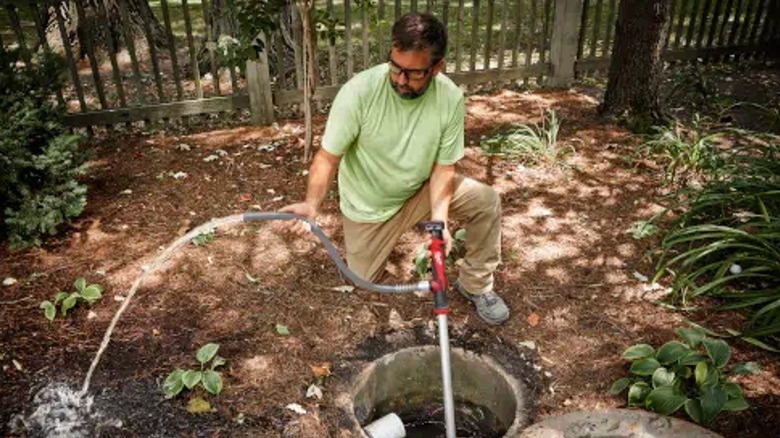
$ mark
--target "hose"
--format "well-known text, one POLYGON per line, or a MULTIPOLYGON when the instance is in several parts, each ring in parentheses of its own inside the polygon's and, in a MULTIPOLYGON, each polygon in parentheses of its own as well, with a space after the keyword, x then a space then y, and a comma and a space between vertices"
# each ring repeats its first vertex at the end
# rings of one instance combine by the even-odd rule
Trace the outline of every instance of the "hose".
POLYGON ((311 227, 311 231, 316 235, 323 244, 340 271, 354 284, 360 288, 380 293, 389 294, 398 294, 419 291, 430 291, 431 289, 429 280, 411 284, 389 285, 383 285, 374 283, 367 281, 360 277, 351 270, 342 259, 337 249, 324 232, 314 221, 307 217, 300 215, 291 213, 271 212, 247 212, 243 214, 243 221, 248 222, 268 220, 300 220, 306 223, 311 227))

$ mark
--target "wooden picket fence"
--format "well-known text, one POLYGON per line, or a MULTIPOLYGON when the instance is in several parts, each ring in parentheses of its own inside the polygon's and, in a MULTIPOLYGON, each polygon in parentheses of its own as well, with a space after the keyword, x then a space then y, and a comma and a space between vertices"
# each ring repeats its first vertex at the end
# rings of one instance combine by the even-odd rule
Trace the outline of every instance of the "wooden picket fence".
MULTIPOLYGON (((299 16, 293 12, 291 26, 267 37, 265 50, 258 59, 241 64, 229 53, 236 35, 215 35, 208 25, 212 11, 208 0, 155 0, 149 4, 165 31, 166 48, 147 43, 152 39, 148 24, 144 30, 145 42, 132 37, 126 27, 117 35, 103 31, 104 39, 96 42, 87 31, 78 52, 65 43, 62 50, 68 64, 68 83, 55 99, 68 110, 67 123, 74 127, 106 126, 143 121, 169 121, 200 114, 248 110, 255 123, 271 123, 278 109, 302 102, 301 30, 299 16)), ((460 85, 524 81, 553 86, 567 86, 579 75, 602 74, 608 67, 619 0, 424 0, 339 0, 326 0, 317 6, 340 24, 333 39, 321 34, 317 41, 318 77, 315 99, 326 101, 333 98, 341 85, 359 71, 386 60, 390 46, 389 36, 392 23, 407 11, 428 11, 440 17, 451 35, 445 73, 460 85)), ((695 60, 719 62, 780 56, 780 0, 676 0, 672 28, 664 55, 669 61, 689 62, 695 60)), ((108 29, 108 13, 100 0, 0 0, 5 14, 0 14, 0 47, 17 48, 26 60, 47 45, 47 27, 69 42, 65 24, 70 18, 61 6, 74 5, 69 11, 80 16, 92 13, 91 25, 108 29)), ((120 0, 121 13, 126 14, 126 0, 120 0)))

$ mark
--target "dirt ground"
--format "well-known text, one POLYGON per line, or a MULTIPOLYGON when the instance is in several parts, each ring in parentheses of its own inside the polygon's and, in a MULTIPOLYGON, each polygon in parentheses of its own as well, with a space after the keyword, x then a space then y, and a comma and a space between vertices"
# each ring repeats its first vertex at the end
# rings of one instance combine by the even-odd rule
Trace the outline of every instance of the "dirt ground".
MULTIPOLYGON (((118 325, 90 386, 97 408, 122 421, 97 431, 101 436, 338 436, 343 433, 343 413, 335 405, 334 394, 350 382, 356 360, 374 358, 388 351, 388 335, 425 326, 432 320, 430 296, 384 296, 369 292, 338 290, 347 284, 321 245, 279 232, 263 223, 218 230, 213 243, 186 246, 144 283, 118 325), (209 398, 214 412, 203 414, 187 413, 188 393, 166 401, 161 391, 162 380, 175 368, 196 367, 195 350, 210 341, 221 344, 219 354, 229 360, 222 370, 224 393, 209 398), (318 366, 330 368, 322 400, 305 397, 318 366), (308 413, 303 416, 284 407, 298 402, 308 413), (290 335, 279 335, 275 324, 287 325, 290 335)), ((625 399, 606 393, 612 382, 628 372, 620 352, 633 343, 646 342, 657 346, 675 337, 673 329, 685 326, 685 317, 715 327, 733 316, 705 313, 681 314, 656 305, 657 292, 649 292, 633 273, 650 274, 651 267, 643 257, 652 242, 634 240, 626 229, 658 210, 661 174, 652 165, 631 165, 624 160, 638 141, 625 131, 595 118, 596 99, 578 91, 532 92, 501 91, 468 97, 467 134, 469 147, 458 171, 493 185, 502 195, 502 264, 496 276, 497 288, 513 311, 511 320, 499 327, 485 326, 461 297, 451 296, 453 343, 477 333, 482 346, 516 348, 519 342, 534 341, 537 376, 533 384, 533 421, 577 410, 625 406, 625 399), (480 136, 508 123, 538 121, 544 108, 554 108, 562 120, 561 140, 576 150, 565 169, 525 167, 512 160, 488 159, 477 146, 480 136)), ((301 122, 293 119, 271 127, 240 127, 178 137, 167 135, 117 137, 100 141, 88 175, 89 201, 86 211, 68 230, 42 247, 18 252, 1 249, 0 278, 14 277, 18 283, 0 288, 0 432, 13 437, 9 424, 12 416, 29 410, 32 396, 47 383, 60 382, 79 388, 109 322, 141 270, 177 237, 208 220, 250 210, 271 211, 303 197, 305 186, 301 122), (71 315, 49 324, 38 305, 82 276, 105 287, 104 298, 91 309, 80 305, 71 315)), ((740 379, 751 409, 721 415, 709 428, 728 437, 772 437, 780 428, 780 376, 776 357, 741 342, 732 342, 735 361, 756 361, 763 368, 758 374, 740 379)), ((388 282, 415 282, 413 256, 425 236, 412 230, 402 238, 388 265, 388 282)), ((328 197, 320 221, 328 236, 343 249, 341 223, 335 196, 328 197)), ((324 117, 316 118, 318 136, 322 132, 324 117)))

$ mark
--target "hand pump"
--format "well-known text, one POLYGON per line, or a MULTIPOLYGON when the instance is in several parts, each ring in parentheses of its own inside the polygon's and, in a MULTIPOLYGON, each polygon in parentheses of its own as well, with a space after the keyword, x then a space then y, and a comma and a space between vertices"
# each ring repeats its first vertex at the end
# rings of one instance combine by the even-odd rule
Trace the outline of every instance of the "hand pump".
POLYGON ((455 438, 456 434, 454 415, 454 404, 451 373, 450 351, 447 316, 450 311, 447 296, 447 282, 445 272, 446 244, 443 237, 444 223, 440 221, 432 221, 423 223, 424 228, 431 234, 431 242, 430 246, 431 256, 431 268, 433 279, 430 284, 431 291, 434 295, 434 307, 433 311, 437 318, 441 362, 446 434, 446 438, 455 438))

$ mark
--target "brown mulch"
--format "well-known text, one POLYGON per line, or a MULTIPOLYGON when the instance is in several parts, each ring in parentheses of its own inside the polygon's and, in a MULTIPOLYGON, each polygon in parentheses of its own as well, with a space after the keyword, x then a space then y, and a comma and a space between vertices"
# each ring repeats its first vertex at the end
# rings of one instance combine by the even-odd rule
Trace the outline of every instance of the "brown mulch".
MULTIPOLYGON (((333 289, 347 284, 321 246, 280 232, 264 223, 218 230, 215 241, 203 246, 187 245, 145 283, 120 321, 92 383, 92 390, 124 424, 111 436, 186 435, 306 436, 304 429, 314 436, 337 436, 341 426, 328 386, 343 384, 348 376, 339 374, 339 366, 371 338, 392 331, 398 322, 390 316, 396 312, 409 324, 425 324, 432 319, 429 297, 379 295, 361 291, 346 292, 333 289), (164 401, 159 387, 166 374, 178 367, 195 367, 195 350, 207 342, 218 342, 228 363, 222 370, 226 390, 212 401, 215 413, 198 416, 185 412, 187 396, 164 401), (316 380, 311 367, 329 363, 332 370, 322 401, 305 398, 306 388, 316 380), (309 410, 310 427, 284 406, 297 402, 309 410), (289 327, 290 336, 277 334, 276 323, 289 327)), ((644 255, 652 243, 635 240, 624 230, 658 210, 655 200, 662 189, 658 171, 624 161, 638 141, 623 130, 595 118, 596 100, 576 91, 522 93, 505 91, 469 97, 467 123, 468 151, 459 171, 493 185, 502 195, 503 264, 497 274, 497 287, 514 313, 503 327, 486 327, 460 297, 452 296, 452 330, 481 332, 512 343, 532 341, 539 347, 540 385, 534 420, 577 410, 625 406, 625 399, 607 394, 610 384, 627 372, 619 353, 638 341, 658 345, 675 337, 673 328, 685 326, 684 315, 655 305, 633 273, 651 274, 644 255), (554 108, 563 122, 560 138, 575 150, 567 167, 529 168, 511 160, 488 159, 477 146, 480 136, 513 122, 538 121, 544 108, 554 108)), ((79 387, 108 324, 139 272, 178 236, 211 219, 252 210, 271 211, 304 197, 305 184, 300 121, 279 122, 275 127, 243 127, 182 136, 131 136, 99 140, 88 177, 89 205, 76 223, 42 247, 18 252, 0 249, 0 278, 14 277, 19 283, 0 288, 0 432, 14 415, 28 408, 32 394, 51 381, 64 381, 79 387), (105 287, 104 298, 90 310, 82 307, 49 325, 37 305, 82 276, 105 287)), ((762 372, 741 380, 751 409, 722 415, 709 428, 728 437, 758 437, 780 428, 780 384, 776 357, 735 341, 734 360, 759 362, 762 372)), ((412 231, 403 237, 388 266, 390 281, 414 282, 413 254, 425 236, 412 231)), ((337 245, 342 245, 337 200, 330 196, 320 223, 337 245)), ((692 316, 704 324, 716 324, 725 316, 703 312, 692 316)), ((315 119, 320 135, 324 118, 315 119)))

